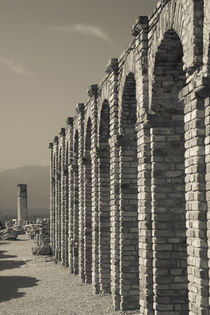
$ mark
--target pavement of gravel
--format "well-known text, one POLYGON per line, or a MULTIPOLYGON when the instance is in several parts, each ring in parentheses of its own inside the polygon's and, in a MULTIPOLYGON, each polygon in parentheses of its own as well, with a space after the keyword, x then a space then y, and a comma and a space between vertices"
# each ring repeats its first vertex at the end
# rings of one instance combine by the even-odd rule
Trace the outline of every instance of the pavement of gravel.
MULTIPOLYGON (((113 315, 126 314, 119 311, 113 311, 112 303, 110 295, 93 295, 91 285, 84 284, 80 281, 78 276, 70 274, 67 268, 55 263, 51 257, 45 256, 32 256, 32 249, 34 245, 32 240, 28 239, 26 235, 22 235, 15 241, 0 241, 0 314, 4 315, 25 315, 23 314, 42 315, 66 314, 73 315, 88 314, 92 315, 111 314, 113 315)), ((129 314, 135 314, 130 311, 129 314)))

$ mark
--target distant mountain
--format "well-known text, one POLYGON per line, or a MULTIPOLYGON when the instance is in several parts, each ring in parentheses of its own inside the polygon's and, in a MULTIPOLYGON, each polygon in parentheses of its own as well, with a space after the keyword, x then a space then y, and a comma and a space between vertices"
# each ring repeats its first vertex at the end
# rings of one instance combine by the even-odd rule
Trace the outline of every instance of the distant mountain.
POLYGON ((28 211, 31 218, 35 216, 49 216, 49 179, 50 173, 49 166, 26 166, 0 172, 0 217, 6 216, 9 218, 16 218, 17 200, 17 184, 27 184, 28 194, 28 211))

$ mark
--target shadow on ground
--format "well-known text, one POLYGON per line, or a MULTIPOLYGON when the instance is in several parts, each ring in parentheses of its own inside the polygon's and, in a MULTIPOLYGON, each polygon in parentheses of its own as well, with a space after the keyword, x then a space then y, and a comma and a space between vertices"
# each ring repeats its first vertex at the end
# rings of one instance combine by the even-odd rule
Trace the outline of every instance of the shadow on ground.
POLYGON ((32 287, 37 286, 37 282, 40 281, 36 279, 36 278, 24 276, 0 276, 0 293, 1 291, 0 298, 0 302, 7 301, 11 300, 11 299, 23 297, 26 294, 23 292, 18 292, 19 289, 22 288, 32 287))
POLYGON ((26 264, 27 261, 15 260, 0 260, 0 271, 2 271, 8 269, 18 268, 26 264))
POLYGON ((29 240, 27 239, 21 239, 17 238, 17 239, 13 241, 18 242, 24 241, 25 242, 29 240))
POLYGON ((4 253, 8 252, 4 250, 0 250, 0 259, 10 258, 14 258, 18 256, 15 255, 5 255, 4 253))

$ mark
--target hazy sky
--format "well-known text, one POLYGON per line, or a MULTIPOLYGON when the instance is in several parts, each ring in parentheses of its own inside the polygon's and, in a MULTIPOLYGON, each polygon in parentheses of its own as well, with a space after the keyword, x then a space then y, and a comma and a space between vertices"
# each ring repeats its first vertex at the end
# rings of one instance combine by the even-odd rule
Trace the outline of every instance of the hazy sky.
POLYGON ((100 82, 103 77, 106 64, 111 57, 118 57, 128 45, 132 39, 131 28, 138 16, 149 14, 156 4, 158 0, 0 0, 0 131, 1 152, 0 157, 0 171, 6 169, 27 165, 46 165, 49 157, 48 143, 57 135, 60 128, 65 126, 66 117, 74 115, 76 103, 87 101, 87 89, 89 85, 100 82))

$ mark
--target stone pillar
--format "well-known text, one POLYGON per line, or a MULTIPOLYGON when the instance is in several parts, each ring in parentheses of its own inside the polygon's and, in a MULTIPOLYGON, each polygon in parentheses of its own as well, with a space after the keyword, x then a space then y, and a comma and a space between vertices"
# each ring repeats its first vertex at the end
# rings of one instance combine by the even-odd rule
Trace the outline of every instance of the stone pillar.
MULTIPOLYGON (((200 202, 202 197, 204 202, 206 199, 207 212, 204 218, 205 213, 203 213, 203 220, 207 219, 207 261, 208 266, 204 273, 204 270, 200 271, 200 275, 202 275, 201 281, 202 286, 202 302, 206 307, 207 309, 210 308, 210 78, 204 77, 197 80, 196 85, 196 95, 198 99, 200 99, 202 106, 200 109, 200 119, 204 118, 204 135, 205 157, 205 166, 201 164, 199 168, 205 173, 205 186, 202 194, 199 194, 199 198, 200 202), (206 305, 204 304, 206 301, 206 305)), ((205 252, 206 254, 205 247, 205 243, 200 241, 197 245, 204 248, 199 250, 202 255, 201 258, 205 257, 205 252)), ((204 220, 201 226, 206 227, 204 220)), ((203 263, 205 267, 205 259, 203 263)))
POLYGON ((64 217, 65 225, 64 229, 65 233, 64 238, 65 238, 65 242, 64 257, 65 255, 64 266, 69 267, 69 217, 69 187, 69 168, 68 168, 70 161, 70 128, 73 124, 73 119, 72 117, 68 117, 66 121, 65 136, 65 147, 64 168, 64 198, 64 207, 65 219, 64 217))
POLYGON ((133 27, 132 34, 136 39, 136 46, 135 50, 136 58, 136 64, 139 74, 136 79, 137 83, 137 89, 136 93, 138 102, 137 121, 136 125, 137 135, 138 165, 138 216, 139 238, 139 285, 140 289, 139 291, 140 297, 139 301, 140 307, 140 314, 153 314, 153 267, 152 233, 151 212, 151 159, 150 136, 150 127, 148 112, 148 16, 140 16, 133 27))
POLYGON ((73 220, 74 200, 74 177, 73 162, 73 158, 74 154, 73 151, 74 141, 73 136, 74 132, 74 128, 73 124, 74 120, 72 117, 68 122, 68 128, 66 138, 67 142, 68 141, 69 145, 68 166, 67 164, 68 170, 68 261, 70 272, 73 273, 73 220))
POLYGON ((66 217, 65 210, 65 191, 64 193, 65 185, 64 165, 65 155, 65 128, 61 128, 59 134, 59 139, 58 137, 59 145, 59 176, 59 215, 59 231, 60 237, 59 235, 60 240, 61 254, 60 260, 63 265, 65 264, 65 248, 66 244, 65 235, 66 231, 65 230, 65 215, 66 217))
POLYGON ((91 85, 89 89, 88 94, 90 98, 91 116, 93 117, 92 124, 91 155, 92 169, 91 167, 92 177, 92 277, 93 293, 99 293, 99 273, 98 240, 99 236, 98 215, 98 161, 97 138, 97 130, 98 126, 97 115, 97 105, 98 85, 91 85))
POLYGON ((17 187, 17 221, 19 225, 24 224, 28 219, 27 199, 27 185, 25 184, 18 184, 17 187))
POLYGON ((99 128, 99 135, 98 139, 99 145, 98 164, 99 168, 98 177, 98 201, 99 223, 99 277, 100 291, 104 293, 111 293, 111 258, 110 260, 111 253, 110 248, 111 240, 110 236, 111 232, 110 225, 110 150, 109 145, 110 123, 110 106, 107 100, 103 100, 102 107, 99 117, 100 124, 98 130, 99 128))
POLYGON ((53 160, 54 162, 53 155, 53 143, 51 143, 49 144, 50 154, 50 241, 52 253, 54 255, 54 218, 54 171, 53 160))
POLYGON ((77 122, 75 117, 74 136, 74 140, 73 138, 74 144, 74 151, 72 168, 73 170, 73 220, 72 218, 73 226, 72 224, 73 232, 72 246, 73 266, 73 272, 76 274, 80 273, 79 272, 79 173, 78 161, 79 147, 79 136, 78 129, 76 129, 77 125, 77 122))
MULTIPOLYGON (((186 214, 187 222, 187 235, 188 273, 189 308, 190 314, 208 314, 209 310, 209 291, 208 268, 208 260, 207 253, 208 249, 207 236, 207 220, 208 216, 207 211, 206 192, 206 188, 208 184, 208 174, 205 179, 206 168, 205 165, 205 159, 208 160, 208 154, 205 155, 205 148, 204 141, 209 138, 204 136, 208 129, 208 119, 204 119, 205 115, 208 111, 208 98, 206 101, 202 96, 202 83, 197 78, 196 82, 192 82, 184 89, 182 93, 185 103, 185 158, 185 174, 186 172, 185 183, 186 214), (206 106, 206 110, 205 112, 204 101, 206 106)), ((206 143, 206 153, 208 153, 208 145, 206 143)))
POLYGON ((84 130, 85 136, 84 146, 83 167, 84 171, 83 175, 84 177, 83 182, 84 180, 84 275, 86 283, 92 283, 92 179, 91 168, 92 170, 90 154, 91 150, 91 145, 92 125, 90 117, 87 122, 85 132, 84 130))
POLYGON ((110 153, 110 226, 111 238, 110 242, 111 252, 111 290, 113 303, 115 310, 118 310, 120 307, 119 278, 120 269, 119 250, 119 236, 120 232, 119 215, 119 152, 118 129, 118 67, 118 58, 112 58, 109 63, 106 69, 106 72, 109 76, 110 84, 110 90, 111 90, 109 102, 110 110, 110 137, 109 141, 110 153))
POLYGON ((206 171, 206 191, 207 209, 207 228, 208 248, 208 266, 209 292, 208 291, 209 299, 209 308, 210 306, 210 97, 209 97, 205 99, 205 120, 206 130, 205 147, 205 151, 206 171))
MULTIPOLYGON (((210 97, 205 98, 205 125, 206 129, 205 136, 205 152, 206 172, 206 190, 207 210, 207 229, 208 247, 208 266, 209 292, 208 294, 209 298, 209 308, 210 306, 210 97)), ((209 90, 210 92, 210 87, 209 90)))
POLYGON ((140 314, 153 314, 153 270, 152 266, 153 262, 152 239, 151 207, 151 161, 150 138, 150 127, 147 115, 143 116, 138 120, 137 125, 138 161, 138 203, 139 247, 139 270, 140 302, 139 300, 140 308, 140 314))
POLYGON ((78 123, 78 159, 77 164, 78 162, 78 190, 79 188, 78 195, 78 200, 79 222, 79 229, 78 234, 79 232, 78 249, 79 259, 78 263, 79 267, 79 273, 80 277, 84 282, 84 196, 83 191, 84 193, 83 171, 83 162, 84 140, 84 104, 80 103, 76 107, 78 123))
POLYGON ((53 147, 54 163, 54 211, 55 215, 54 222, 54 231, 55 237, 54 235, 55 253, 55 258, 58 259, 59 259, 59 250, 60 252, 58 237, 58 223, 59 215, 58 217, 59 200, 58 181, 58 143, 58 139, 57 135, 54 139, 53 147))

